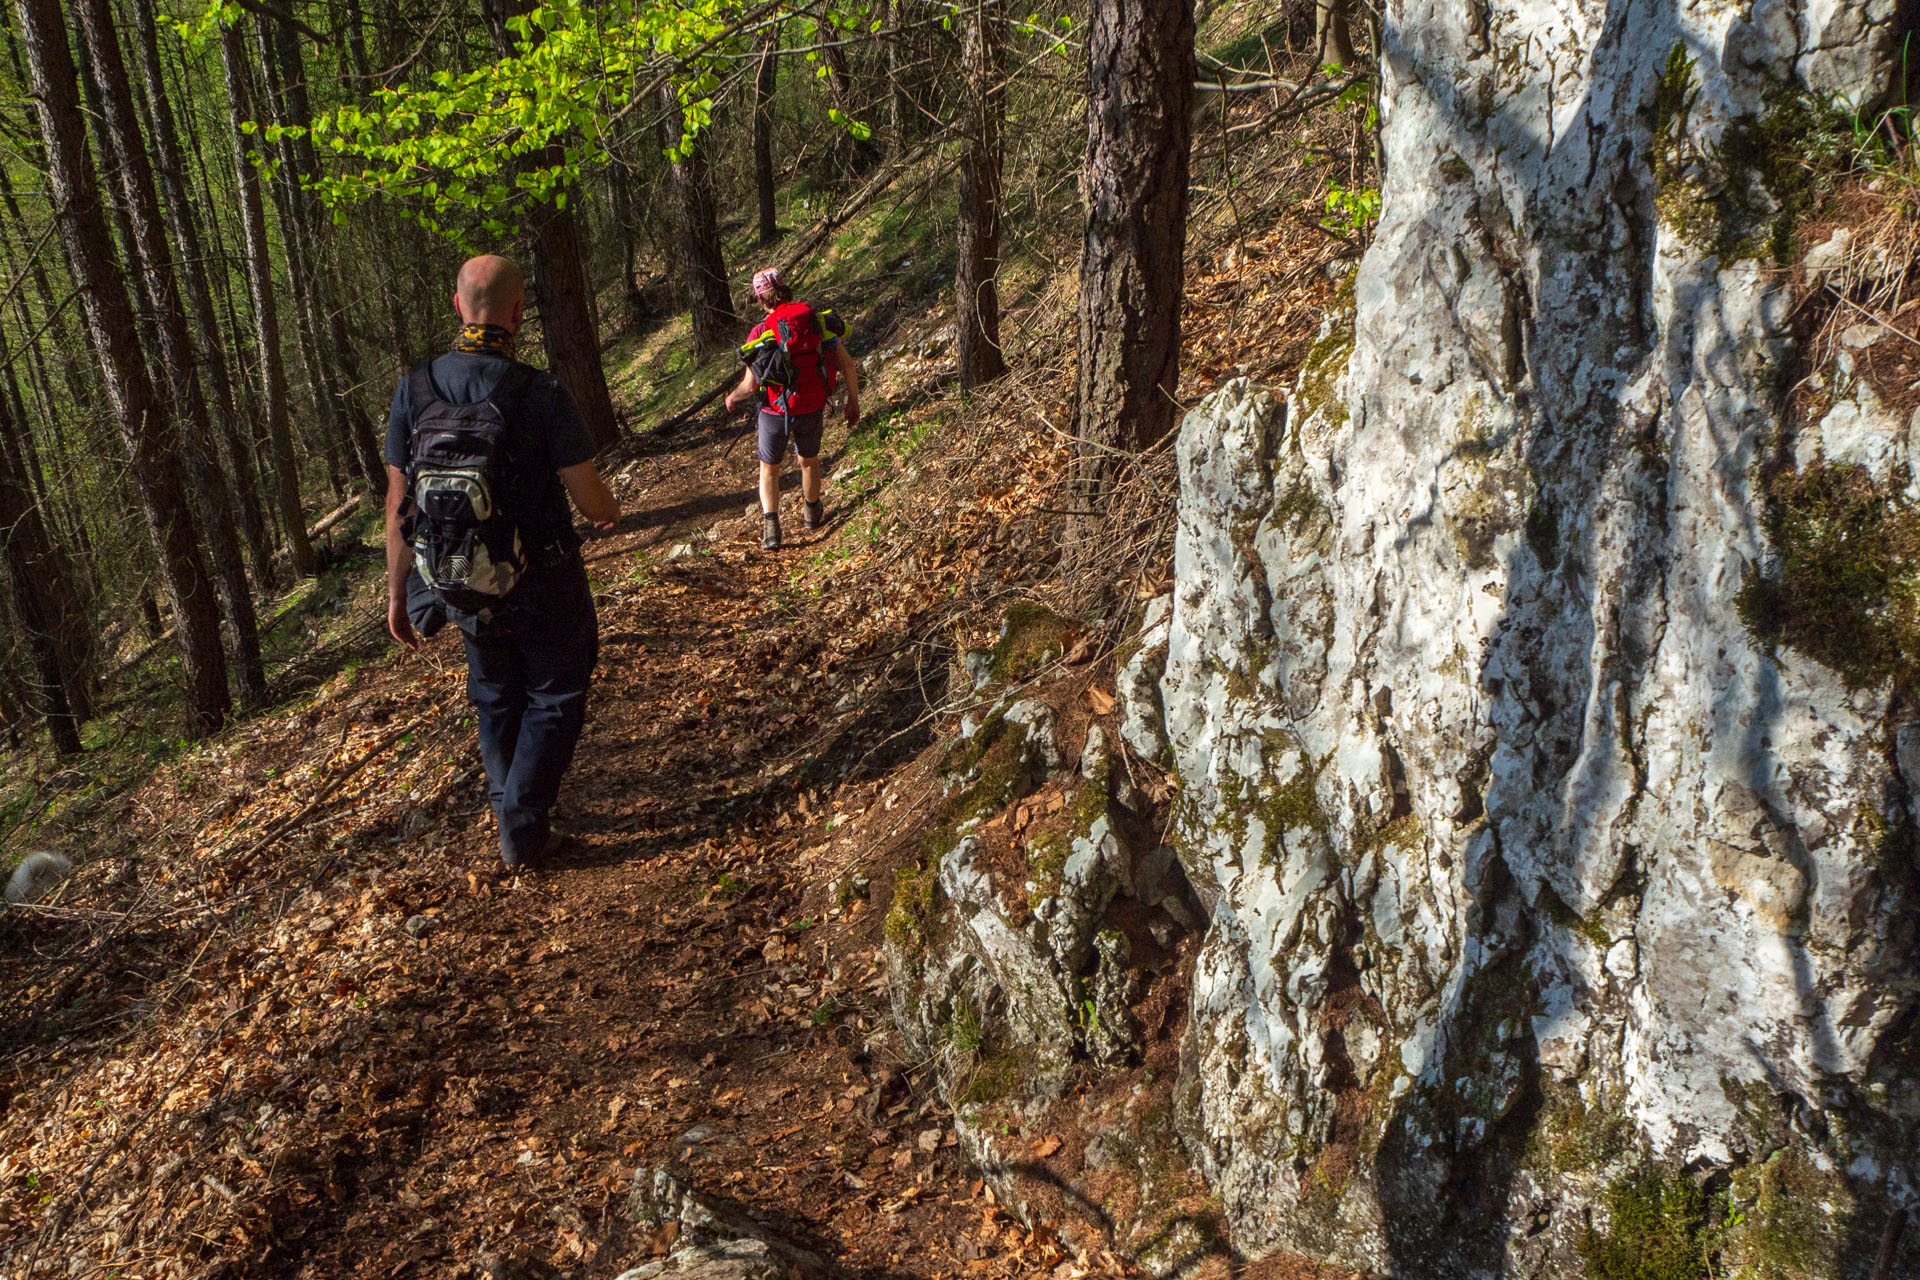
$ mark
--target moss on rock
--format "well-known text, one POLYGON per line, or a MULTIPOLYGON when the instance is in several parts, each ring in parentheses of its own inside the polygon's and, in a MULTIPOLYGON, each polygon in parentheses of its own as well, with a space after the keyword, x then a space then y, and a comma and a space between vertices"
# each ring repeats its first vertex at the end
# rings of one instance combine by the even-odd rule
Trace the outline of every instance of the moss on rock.
POLYGON ((1066 641, 1074 628, 1071 622, 1041 605, 1030 602, 1019 602, 1009 606, 999 639, 991 651, 988 670, 994 679, 1004 681, 1020 681, 1028 678, 1064 654, 1066 641))
POLYGON ((1920 673, 1920 510, 1889 486, 1875 483, 1863 467, 1817 463, 1801 471, 1784 471, 1768 484, 1765 526, 1780 561, 1777 578, 1751 576, 1735 596, 1739 615, 1750 632, 1765 645, 1787 645, 1830 667, 1853 689, 1891 680, 1899 688, 1912 690, 1920 673))
POLYGON ((1607 1225, 1603 1232, 1590 1227, 1583 1231, 1576 1246, 1586 1267, 1587 1280, 1708 1280, 1710 1235, 1708 1195, 1683 1173, 1648 1164, 1614 1180, 1606 1190, 1607 1225))

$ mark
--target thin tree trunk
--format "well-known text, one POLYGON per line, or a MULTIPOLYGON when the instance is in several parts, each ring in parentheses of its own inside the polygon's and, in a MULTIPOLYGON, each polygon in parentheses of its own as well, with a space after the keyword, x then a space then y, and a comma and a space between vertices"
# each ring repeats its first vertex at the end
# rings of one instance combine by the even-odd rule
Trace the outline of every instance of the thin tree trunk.
POLYGON ((75 0, 103 92, 104 124, 112 139, 120 182, 131 218, 137 251, 136 275, 141 279, 155 319, 163 365, 171 383, 171 397, 189 477, 206 514, 204 529, 230 630, 233 664, 237 671, 243 701, 250 709, 265 705, 267 689, 256 620, 232 496, 209 455, 213 429, 199 377, 199 362, 165 236, 154 177, 138 122, 127 69, 122 58, 112 0, 75 0))
POLYGON ((278 313, 258 174, 248 157, 246 139, 239 126, 250 112, 243 38, 237 26, 222 31, 221 51, 229 102, 229 120, 248 279, 253 308, 263 406, 274 463, 276 500, 293 570, 298 577, 313 577, 316 567, 301 505, 298 470, 289 418, 287 385, 281 351, 278 313))
POLYGON ((177 459, 178 446, 162 402, 149 378, 132 308, 99 200, 76 89, 76 73, 59 0, 19 0, 34 102, 45 145, 54 206, 97 350, 101 353, 103 379, 119 426, 155 552, 178 624, 190 727, 197 734, 211 732, 223 724, 230 706, 215 594, 200 554, 177 459))
POLYGON ((17 488, 27 504, 23 511, 7 510, 0 520, 7 539, 21 538, 19 573, 32 566, 31 583, 15 575, 15 594, 23 624, 30 615, 41 635, 29 639, 41 677, 57 679, 61 697, 47 705, 60 708, 78 725, 93 716, 92 680, 96 638, 81 606, 72 559, 47 525, 47 515, 53 511, 34 440, 4 335, 0 333, 0 363, 5 363, 7 376, 0 404, 0 464, 8 473, 4 482, 17 488), (37 651, 42 641, 53 650, 51 666, 37 651), (18 449, 8 449, 8 439, 17 443, 18 449), (32 602, 20 600, 30 593, 32 602))
POLYGON ((1115 450, 1138 450, 1165 436, 1174 426, 1177 405, 1192 98, 1195 63, 1192 0, 1096 0, 1087 33, 1089 67, 1088 140, 1082 179, 1087 205, 1080 290, 1078 378, 1080 473, 1090 499, 1099 502, 1117 470, 1115 450))
POLYGON ((676 196, 678 247, 696 349, 704 356, 726 349, 736 343, 741 323, 731 301, 711 182, 700 141, 694 138, 681 154, 682 111, 676 90, 670 83, 659 90, 665 114, 666 143, 671 150, 670 169, 676 196))
MULTIPOLYGON (((846 122, 853 122, 857 114, 851 76, 837 30, 830 33, 823 28, 823 61, 828 71, 827 80, 831 101, 846 122)), ((838 148, 846 157, 844 168, 853 176, 870 171, 881 160, 880 150, 869 137, 860 138, 846 132, 841 125, 842 140, 838 148)))
MULTIPOLYGON (((294 303, 298 352, 324 453, 330 464, 330 476, 336 498, 351 488, 352 447, 333 388, 330 351, 323 345, 325 329, 315 261, 312 256, 305 194, 299 190, 298 176, 306 172, 303 149, 292 137, 283 135, 276 145, 278 163, 271 187, 282 228, 282 241, 294 303)), ((305 97, 303 86, 289 83, 287 55, 279 41, 279 21, 259 13, 255 21, 260 55, 262 98, 272 123, 286 129, 295 125, 305 97)))
POLYGON ((219 324, 215 316, 199 231, 187 188, 181 149, 165 85, 152 0, 134 0, 137 34, 152 123, 151 142, 156 168, 165 188, 165 212, 181 268, 180 272, 209 385, 207 389, 217 437, 241 517, 241 528, 254 580, 270 593, 276 586, 272 553, 241 428, 233 386, 219 324))
POLYGON ((616 155, 609 167, 608 184, 613 223, 620 242, 622 254, 622 298, 628 330, 636 333, 651 319, 638 279, 638 264, 631 189, 631 172, 626 162, 616 155))
POLYGON ((764 249, 778 239, 775 178, 772 153, 773 99, 776 91, 780 30, 776 25, 764 35, 756 72, 752 136, 753 166, 758 208, 758 244, 764 249))
POLYGON ((52 543, 25 483, 18 456, 11 446, 17 427, 11 418, 4 397, 0 397, 0 525, 8 534, 0 543, 15 610, 36 672, 39 708, 57 752, 70 755, 81 751, 80 722, 68 699, 69 676, 62 661, 59 644, 59 613, 51 598, 55 565, 52 543))
POLYGON ((1350 26, 1350 0, 1315 0, 1315 23, 1316 61, 1322 66, 1352 67, 1356 61, 1350 26))
MULTIPOLYGON (((599 336, 578 228, 570 202, 579 194, 573 187, 563 187, 554 202, 529 209, 534 265, 532 285, 550 368, 569 393, 596 449, 604 450, 618 440, 619 428, 600 357, 599 336)), ((532 0, 481 0, 482 14, 503 56, 520 53, 519 38, 506 27, 506 18, 532 9, 532 0)), ((563 158, 562 148, 553 144, 530 158, 535 165, 557 166, 563 158)))
POLYGON ((1000 321, 997 280, 1001 243, 1000 215, 1002 191, 1001 129, 1005 110, 1003 17, 997 0, 967 0, 962 15, 962 56, 966 87, 966 147, 960 175, 956 329, 958 362, 962 388, 971 388, 998 378, 1007 370, 1000 345, 1000 321))

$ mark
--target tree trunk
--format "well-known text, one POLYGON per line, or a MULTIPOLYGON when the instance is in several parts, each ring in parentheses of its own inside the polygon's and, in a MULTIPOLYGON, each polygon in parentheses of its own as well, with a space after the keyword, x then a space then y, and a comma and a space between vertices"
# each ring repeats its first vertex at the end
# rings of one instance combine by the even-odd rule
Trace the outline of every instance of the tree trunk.
MULTIPOLYGON (((551 370, 571 396, 597 450, 607 449, 618 439, 619 429, 600 357, 598 327, 573 210, 557 201, 528 210, 534 261, 532 286, 551 370)), ((483 16, 503 56, 519 54, 519 38, 506 27, 506 18, 532 9, 532 0, 481 0, 483 16)), ((535 164, 554 167, 562 160, 562 150, 556 143, 531 157, 535 164)), ((576 198, 579 192, 570 187, 562 188, 563 198, 576 198)))
POLYGON ((222 336, 214 310, 197 220, 188 193, 181 148, 167 94, 152 0, 134 0, 138 46, 146 81, 154 162, 166 193, 165 209, 205 370, 216 435, 241 519, 241 528, 254 580, 270 593, 276 586, 273 558, 242 427, 222 336))
POLYGON ((1322 66, 1352 67, 1356 61, 1350 27, 1350 0, 1315 0, 1315 23, 1316 61, 1322 66))
POLYGON ((753 165, 758 211, 758 245, 764 249, 778 239, 775 178, 772 154, 773 101, 776 88, 780 34, 777 25, 764 34, 756 73, 752 137, 753 165))
POLYGON ((1096 0, 1087 33, 1089 66, 1088 141, 1082 178, 1087 203, 1079 307, 1078 414, 1081 477, 1091 499, 1099 500, 1117 472, 1114 450, 1138 450, 1164 437, 1176 422, 1193 79, 1195 75, 1194 28, 1191 0, 1096 0))
MULTIPOLYGON (((77 726, 93 716, 92 680, 96 650, 95 636, 81 603, 73 562, 47 523, 53 508, 43 483, 37 496, 34 485, 41 467, 5 337, 0 333, 0 363, 6 365, 6 384, 0 398, 0 466, 6 470, 5 483, 18 490, 24 508, 0 501, 0 527, 6 530, 6 540, 19 539, 21 560, 10 564, 20 618, 27 631, 35 665, 43 679, 56 680, 62 697, 47 700, 50 717, 64 712, 77 726), (43 657, 38 648, 45 643, 51 653, 43 657)), ((57 724, 49 723, 57 743, 63 734, 57 724)), ((71 498, 70 486, 62 485, 62 496, 71 498)))
POLYGON ((630 168, 623 158, 616 155, 609 166, 608 183, 613 224, 620 241, 622 256, 622 299, 629 331, 637 333, 650 319, 642 290, 639 285, 630 168))
POLYGON ((68 700, 69 674, 65 671, 57 639, 60 631, 58 613, 50 589, 56 568, 51 541, 30 493, 12 439, 19 426, 11 420, 4 398, 0 398, 0 524, 8 533, 0 543, 15 610, 25 637, 36 676, 39 708, 58 753, 73 754, 81 751, 80 722, 68 700))
MULTIPOLYGON (((600 357, 600 341, 576 225, 571 210, 545 204, 529 211, 534 254, 533 295, 539 312, 549 368, 570 394, 597 452, 617 442, 619 429, 600 357)), ((558 162, 558 152, 555 148, 542 162, 558 162)))
POLYGON ((209 455, 213 431, 198 374, 199 363, 166 240, 154 177, 138 122, 127 69, 122 58, 112 0, 75 0, 103 93, 104 123, 112 142, 121 186, 132 221, 138 260, 135 268, 153 313, 164 367, 171 384, 171 401, 190 481, 206 517, 204 527, 230 631, 232 654, 244 703, 251 709, 265 705, 267 690, 256 621, 232 496, 209 455))
POLYGON ((858 138, 845 131, 845 124, 853 121, 857 115, 852 80, 837 29, 828 31, 829 24, 823 24, 821 34, 824 45, 821 56, 828 71, 827 80, 830 98, 834 107, 843 116, 843 123, 833 126, 842 138, 835 149, 846 158, 842 168, 852 176, 869 172, 880 160, 880 150, 870 137, 858 138))
POLYGON ((738 341, 741 323, 731 301, 712 187, 700 140, 690 141, 684 154, 679 152, 684 124, 676 88, 667 83, 660 90, 665 116, 665 143, 670 149, 670 170, 676 197, 678 250, 696 347, 702 357, 729 348, 738 341))
POLYGON ((978 386, 1002 376, 1006 367, 1001 349, 997 281, 1001 239, 1000 212, 1002 191, 1001 132, 1005 109, 1003 16, 997 0, 967 0, 962 15, 962 56, 966 85, 966 147, 960 175, 956 327, 958 364, 963 390, 978 386))
POLYGON ((215 593, 200 554, 177 459, 178 444, 148 373, 138 339, 135 317, 99 201, 75 85, 76 73, 59 0, 19 0, 35 107, 46 149, 53 203, 89 325, 102 361, 102 373, 141 500, 147 527, 178 624, 190 728, 196 734, 212 732, 224 722, 230 705, 215 593))
MULTIPOLYGON (((308 218, 308 196, 299 187, 299 176, 309 172, 301 140, 283 135, 275 145, 277 163, 271 187, 281 226, 284 252, 294 305, 298 352, 322 447, 330 465, 330 475, 336 498, 352 487, 353 448, 335 392, 331 352, 325 344, 327 330, 308 218)), ((307 101, 299 75, 297 45, 289 51, 280 39, 280 22, 264 14, 255 15, 259 50, 262 93, 258 105, 264 105, 271 122, 283 128, 299 124, 301 108, 307 101)))
POLYGON ((258 174, 247 154, 247 141, 239 126, 250 112, 243 38, 237 26, 222 31, 221 51, 229 102, 229 121, 245 251, 245 263, 253 309, 262 398, 275 472, 275 496, 293 570, 300 577, 314 576, 316 566, 301 505, 298 466, 293 446, 276 297, 271 274, 271 262, 258 174))

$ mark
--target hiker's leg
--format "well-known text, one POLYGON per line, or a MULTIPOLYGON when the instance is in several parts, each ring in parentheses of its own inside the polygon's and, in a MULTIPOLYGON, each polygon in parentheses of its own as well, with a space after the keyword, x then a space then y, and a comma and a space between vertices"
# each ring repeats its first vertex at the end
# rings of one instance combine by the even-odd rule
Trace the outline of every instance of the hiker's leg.
POLYGON ((810 458, 800 458, 801 485, 803 498, 808 502, 820 502, 822 487, 821 459, 817 455, 810 458))
POLYGON ((583 564, 577 562, 555 569, 556 581, 541 588, 537 625, 524 628, 518 644, 526 672, 526 704, 502 806, 502 840, 527 858, 539 854, 548 838, 551 812, 584 725, 588 691, 597 656, 597 622, 583 564))
POLYGON ((503 803, 514 762, 527 702, 526 677, 516 646, 504 637, 477 637, 462 628, 468 664, 467 694, 477 714, 479 743, 488 783, 490 802, 505 834, 503 803))
POLYGON ((759 478, 759 491, 763 515, 777 513, 779 508, 781 469, 789 444, 788 419, 783 415, 763 410, 759 414, 757 428, 757 452, 760 465, 759 478))

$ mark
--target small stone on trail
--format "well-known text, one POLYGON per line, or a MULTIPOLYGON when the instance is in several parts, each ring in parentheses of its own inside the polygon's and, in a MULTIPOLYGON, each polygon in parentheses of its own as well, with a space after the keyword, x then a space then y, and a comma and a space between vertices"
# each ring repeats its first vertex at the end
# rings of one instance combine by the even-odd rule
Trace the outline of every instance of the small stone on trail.
POLYGON ((330 917, 322 917, 313 921, 309 927, 309 932, 314 935, 323 935, 332 931, 336 926, 335 920, 330 917))
POLYGON ((416 914, 407 918, 403 926, 406 932, 414 938, 420 938, 432 932, 439 927, 439 922, 432 917, 422 914, 416 914))
POLYGON ((683 542, 674 545, 670 550, 667 557, 668 560, 675 560, 690 557, 695 554, 694 548, 691 543, 683 542))
POLYGON ((714 1126, 702 1123, 694 1126, 682 1134, 677 1141, 677 1145, 684 1146, 697 1146, 710 1141, 718 1135, 718 1131, 714 1126))
POLYGON ((928 1129, 919 1132, 916 1138, 916 1144, 921 1151, 930 1154, 937 1150, 941 1141, 941 1131, 937 1129, 928 1129))

